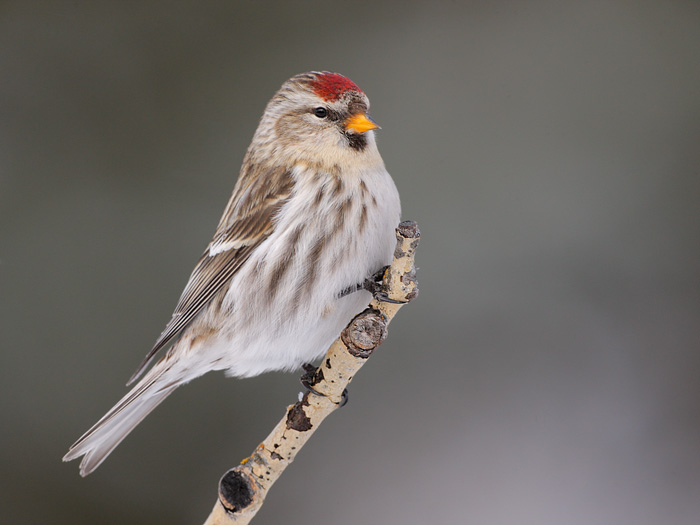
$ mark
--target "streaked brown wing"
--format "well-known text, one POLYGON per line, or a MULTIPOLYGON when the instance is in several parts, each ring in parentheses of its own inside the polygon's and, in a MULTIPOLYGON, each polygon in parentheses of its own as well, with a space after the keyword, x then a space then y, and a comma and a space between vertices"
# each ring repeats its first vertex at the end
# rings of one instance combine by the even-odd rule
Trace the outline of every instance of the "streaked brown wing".
POLYGON ((263 242, 274 230, 276 214, 287 201, 292 191, 293 180, 287 171, 279 168, 269 170, 265 173, 256 173, 250 169, 244 171, 225 210, 213 239, 195 267, 174 311, 173 316, 149 353, 130 379, 127 386, 137 379, 154 358, 156 353, 167 345, 181 330, 185 328, 235 274, 249 257, 253 250, 263 242))

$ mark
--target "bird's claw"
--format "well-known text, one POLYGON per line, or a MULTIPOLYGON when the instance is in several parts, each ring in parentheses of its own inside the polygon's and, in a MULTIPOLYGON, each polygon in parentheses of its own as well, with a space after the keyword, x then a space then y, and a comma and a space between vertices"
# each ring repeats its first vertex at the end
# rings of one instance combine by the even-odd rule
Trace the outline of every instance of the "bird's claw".
POLYGON ((381 302, 385 302, 395 304, 405 304, 401 301, 399 301, 389 298, 387 294, 384 290, 384 278, 389 267, 390 266, 385 266, 362 283, 351 286, 348 287, 339 293, 338 298, 341 298, 351 294, 359 290, 365 290, 371 293, 374 299, 381 302))
POLYGON ((384 290, 384 282, 389 266, 385 266, 369 278, 365 280, 361 287, 371 293, 374 299, 378 301, 396 304, 403 304, 402 302, 389 298, 387 294, 384 290))
MULTIPOLYGON (((328 397, 327 395, 317 391, 314 387, 319 381, 316 372, 317 368, 312 364, 306 363, 301 366, 305 371, 299 380, 305 388, 310 392, 321 397, 328 397)), ((341 399, 337 406, 342 407, 346 405, 348 400, 348 393, 347 389, 344 389, 341 395, 341 399)))
POLYGON ((315 373, 317 369, 313 364, 309 363, 305 363, 301 366, 304 370, 304 373, 300 379, 301 384, 308 390, 317 395, 324 396, 313 388, 313 387, 317 382, 315 373))
POLYGON ((385 266, 364 281, 359 287, 371 293, 375 297, 380 294, 384 278, 386 272, 389 267, 385 266))
POLYGON ((345 388, 342 393, 341 396, 341 400, 338 405, 339 409, 340 408, 344 407, 347 403, 349 398, 349 396, 347 388, 345 388))

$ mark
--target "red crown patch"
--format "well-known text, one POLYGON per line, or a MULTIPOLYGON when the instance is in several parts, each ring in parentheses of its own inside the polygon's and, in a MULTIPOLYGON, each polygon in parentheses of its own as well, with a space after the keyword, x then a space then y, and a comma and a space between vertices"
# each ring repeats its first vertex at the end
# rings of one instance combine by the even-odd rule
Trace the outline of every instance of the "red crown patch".
POLYGON ((341 98, 346 91, 353 90, 363 94, 361 89, 349 79, 337 73, 323 73, 317 77, 317 79, 311 83, 312 88, 317 95, 326 101, 333 102, 341 98))

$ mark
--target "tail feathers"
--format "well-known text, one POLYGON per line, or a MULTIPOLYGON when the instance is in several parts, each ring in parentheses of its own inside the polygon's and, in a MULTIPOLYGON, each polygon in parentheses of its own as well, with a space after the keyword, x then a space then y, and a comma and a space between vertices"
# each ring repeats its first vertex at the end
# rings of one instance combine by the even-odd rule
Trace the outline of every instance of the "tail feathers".
POLYGON ((74 444, 70 448, 62 461, 69 461, 84 456, 80 464, 80 476, 86 476, 96 469, 117 446, 137 425, 177 387, 180 382, 162 385, 162 375, 154 378, 145 378, 107 413, 74 444))

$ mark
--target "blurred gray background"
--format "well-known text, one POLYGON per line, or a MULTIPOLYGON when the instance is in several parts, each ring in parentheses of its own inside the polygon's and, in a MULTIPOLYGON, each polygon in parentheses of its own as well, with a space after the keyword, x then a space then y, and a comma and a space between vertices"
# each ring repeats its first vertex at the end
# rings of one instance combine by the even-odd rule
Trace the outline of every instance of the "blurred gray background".
POLYGON ((468 2, 250 2, 106 3, 4 2, 0 7, 0 325, 1 514, 7 523, 201 523, 213 506, 219 475, 251 452, 298 396, 298 374, 272 374, 248 380, 229 380, 212 373, 179 390, 140 425, 95 474, 81 480, 75 463, 60 463, 68 446, 126 392, 124 384, 164 326, 196 260, 210 238, 233 187, 240 163, 266 102, 285 79, 304 70, 327 69, 347 74, 370 96, 382 154, 402 194, 404 218, 418 221, 424 235, 418 256, 421 297, 397 316, 387 341, 353 382, 347 407, 330 417, 273 489, 256 523, 325 524, 696 524, 700 522, 700 6, 697 1, 496 1, 468 2))

